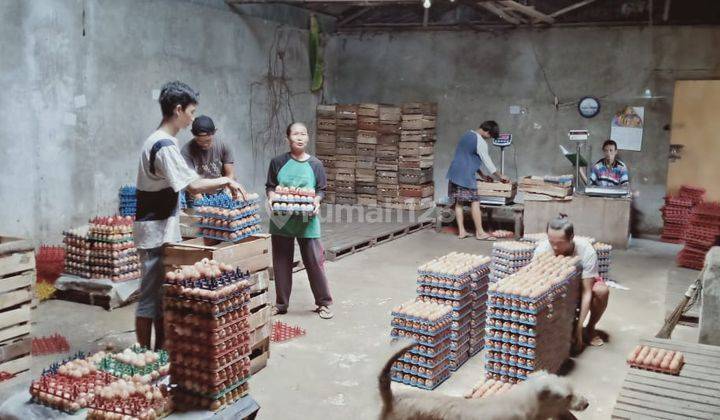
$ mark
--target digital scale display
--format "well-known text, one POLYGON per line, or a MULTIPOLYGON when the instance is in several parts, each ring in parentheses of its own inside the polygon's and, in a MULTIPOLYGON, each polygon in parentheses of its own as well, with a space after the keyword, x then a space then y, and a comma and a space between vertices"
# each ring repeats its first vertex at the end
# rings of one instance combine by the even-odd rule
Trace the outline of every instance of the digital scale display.
POLYGON ((508 133, 500 133, 499 136, 492 141, 493 145, 499 147, 506 147, 512 144, 512 134, 508 133))
POLYGON ((569 135, 569 140, 574 141, 587 141, 589 138, 589 131, 587 130, 569 130, 568 137, 569 135))

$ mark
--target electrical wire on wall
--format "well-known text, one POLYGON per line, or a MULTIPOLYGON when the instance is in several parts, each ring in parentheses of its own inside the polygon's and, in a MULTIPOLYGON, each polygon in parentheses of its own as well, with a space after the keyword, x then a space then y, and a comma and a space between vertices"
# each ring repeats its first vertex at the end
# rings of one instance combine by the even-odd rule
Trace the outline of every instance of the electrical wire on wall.
POLYGON ((286 70, 285 56, 291 37, 288 30, 282 27, 278 27, 275 32, 272 44, 268 53, 266 74, 261 79, 250 84, 250 99, 249 108, 250 132, 253 161, 253 182, 258 173, 264 173, 265 157, 269 155, 274 156, 286 149, 285 138, 286 138, 285 129, 287 124, 295 119, 291 100, 296 94, 291 91, 286 70), (262 171, 258 171, 257 164, 263 165, 262 171))

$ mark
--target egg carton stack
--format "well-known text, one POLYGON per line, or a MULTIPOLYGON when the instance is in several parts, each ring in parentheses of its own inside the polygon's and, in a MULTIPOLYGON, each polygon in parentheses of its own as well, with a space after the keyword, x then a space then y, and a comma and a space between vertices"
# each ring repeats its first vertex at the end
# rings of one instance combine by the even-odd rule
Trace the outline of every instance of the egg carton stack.
POLYGON ((600 277, 604 280, 610 280, 609 271, 610 273, 612 246, 608 244, 600 242, 596 242, 593 246, 597 254, 598 262, 598 269, 600 277))
POLYGON ((60 246, 55 246, 41 245, 35 256, 36 264, 37 281, 40 282, 54 283, 63 271, 66 257, 66 249, 60 246))
POLYGON ((88 412, 86 419, 93 420, 139 419, 146 420, 163 418, 173 412, 173 406, 169 391, 165 385, 158 386, 121 379, 104 386, 98 386, 93 396, 87 404, 88 412))
POLYGON ((393 318, 391 324, 393 328, 391 333, 391 337, 411 339, 418 344, 399 358, 393 365, 391 369, 391 380, 412 386, 429 390, 435 389, 450 376, 450 329, 452 321, 452 312, 450 306, 420 301, 411 301, 395 308, 392 313, 393 318))
POLYGON ((130 216, 134 217, 136 215, 137 203, 137 191, 135 186, 129 185, 125 185, 120 188, 118 193, 119 199, 119 214, 122 216, 130 216))
POLYGON ((284 186, 277 186, 274 191, 275 195, 272 202, 272 209, 274 214, 292 214, 299 215, 306 214, 311 215, 315 209, 315 204, 316 193, 314 189, 310 188, 300 188, 284 186))
POLYGON ((224 193, 212 195, 207 195, 195 202, 195 215, 200 232, 203 237, 224 241, 237 242, 261 231, 259 209, 259 197, 256 193, 247 194, 246 199, 236 200, 224 193))
POLYGON ((578 257, 566 257, 543 254, 518 272, 490 285, 489 296, 487 341, 486 350, 486 377, 491 379, 514 383, 525 380, 531 372, 542 369, 555 373, 569 356, 576 307, 579 296, 579 276, 576 265, 579 261, 578 257))
POLYGON ((327 180, 327 184, 324 203, 335 204, 335 190, 336 170, 335 166, 336 146, 336 121, 335 117, 336 111, 336 105, 332 104, 319 104, 316 109, 316 114, 317 140, 315 143, 315 153, 317 158, 322 162, 325 169, 327 180))
POLYGON ((107 217, 97 217, 90 220, 88 234, 91 244, 91 251, 89 260, 92 278, 108 278, 115 282, 129 281, 141 277, 141 268, 139 258, 133 237, 133 225, 134 221, 131 216, 111 216, 107 217))
POLYGON ((475 399, 486 398, 493 395, 500 395, 512 389, 515 385, 513 383, 490 379, 484 379, 477 384, 476 384, 470 392, 465 395, 465 399, 475 399))
POLYGON ((250 275, 226 264, 205 259, 200 262, 166 274, 165 294, 164 298, 165 312, 166 345, 171 356, 170 382, 176 385, 174 392, 174 402, 179 410, 201 409, 217 411, 248 394, 248 382, 250 375, 250 331, 248 303, 250 299, 250 275))
POLYGON ((356 149, 357 156, 355 178, 356 184, 357 204, 368 206, 377 206, 376 159, 376 152, 378 141, 379 105, 370 103, 363 103, 358 105, 358 127, 356 149))
POLYGON ((431 103, 406 103, 402 105, 401 130, 399 149, 399 167, 398 180, 400 187, 400 199, 405 209, 414 210, 426 209, 434 204, 433 168, 434 164, 434 144, 436 140, 435 125, 436 127, 437 104, 431 103))
POLYGON ((352 205, 357 203, 356 184, 357 154, 358 118, 358 105, 346 104, 348 105, 336 105, 336 121, 335 178, 336 204, 343 204, 352 205))
POLYGON ((91 278, 90 256, 92 246, 87 234, 88 230, 85 226, 84 228, 71 229, 63 232, 63 243, 65 244, 66 252, 64 266, 64 273, 86 278, 91 278))
POLYGON ((376 148, 376 168, 377 200, 379 206, 392 208, 400 204, 398 177, 399 165, 399 147, 401 127, 401 120, 402 112, 400 107, 385 105, 380 105, 378 112, 378 142, 376 148))
POLYGON ((478 255, 453 252, 420 266, 418 270, 418 290, 419 300, 448 306, 452 310, 450 366, 451 370, 456 370, 466 362, 470 356, 475 354, 483 348, 484 340, 485 319, 488 283, 488 275, 490 258, 478 255))
POLYGON ((518 271, 532 260, 533 254, 536 244, 532 242, 509 241, 505 242, 497 242, 493 244, 492 263, 490 278, 491 282, 496 282, 518 271))
POLYGON ((709 249, 715 245, 720 235, 720 202, 704 202, 696 205, 693 209, 689 224, 685 232, 684 240, 685 244, 683 248, 678 255, 677 261, 680 266, 698 270, 702 269, 705 263, 705 256, 709 249))

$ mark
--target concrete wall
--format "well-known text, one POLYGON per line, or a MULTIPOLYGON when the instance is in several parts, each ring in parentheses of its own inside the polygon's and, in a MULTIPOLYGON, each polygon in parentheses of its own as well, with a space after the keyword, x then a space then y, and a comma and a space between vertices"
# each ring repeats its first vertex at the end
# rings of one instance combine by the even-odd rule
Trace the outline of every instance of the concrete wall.
MULTIPOLYGON (((720 77, 720 55, 714 53, 720 39, 720 29, 699 27, 655 27, 651 28, 562 28, 543 30, 517 30, 500 33, 450 32, 409 32, 386 34, 340 34, 332 38, 326 51, 331 79, 326 97, 328 102, 352 103, 363 101, 397 103, 405 101, 435 101, 439 103, 438 138, 435 154, 435 177, 437 197, 446 195, 445 175, 459 137, 465 130, 476 127, 485 119, 497 119, 502 129, 513 133, 515 145, 506 154, 506 172, 513 177, 535 174, 559 174, 572 172, 571 166, 559 153, 558 144, 570 146, 567 136, 568 129, 587 128, 592 132, 593 158, 601 158, 600 144, 609 136, 611 116, 625 104, 646 106, 646 122, 642 152, 622 152, 621 157, 630 167, 635 192, 636 228, 642 232, 657 232, 662 224, 659 211, 665 191, 669 132, 662 129, 671 122, 673 86, 676 79, 704 79, 720 77), (576 101, 587 94, 601 98, 602 112, 595 119, 587 120, 578 115, 576 101), (637 97, 647 88, 664 99, 645 100, 637 97), (522 115, 509 115, 509 105, 521 105, 524 111, 522 115), (554 105, 555 94, 561 103, 558 110, 554 105)), ((499 152, 493 147, 494 160, 498 162, 499 152)))
MULTIPOLYGON (((214 117, 221 138, 229 142, 235 154, 238 179, 256 192, 262 189, 268 158, 286 148, 280 133, 291 118, 312 120, 317 99, 310 91, 306 31, 235 13, 218 1, 133 0, 129 1, 93 0, 5 0, 0 3, 0 162, 3 171, 0 180, 0 233, 28 237, 41 241, 58 242, 62 230, 83 224, 93 215, 117 212, 117 190, 123 183, 135 183, 139 147, 160 121, 160 109, 152 93, 168 80, 177 79, 187 82, 201 93, 198 112, 214 117)), ((182 143, 189 139, 189 131, 178 135, 182 143)))

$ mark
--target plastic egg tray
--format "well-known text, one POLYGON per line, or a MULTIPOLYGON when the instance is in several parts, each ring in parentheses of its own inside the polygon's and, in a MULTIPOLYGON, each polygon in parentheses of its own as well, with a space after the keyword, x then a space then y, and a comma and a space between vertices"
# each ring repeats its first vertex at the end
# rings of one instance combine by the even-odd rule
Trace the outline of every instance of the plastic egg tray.
POLYGON ((395 371, 391 371, 391 380, 402 383, 407 385, 427 390, 433 390, 449 378, 450 374, 449 368, 439 374, 436 378, 430 379, 421 378, 411 374, 395 371))
POLYGON ((447 328, 441 332, 435 335, 428 335, 415 332, 411 332, 396 328, 391 331, 391 337, 396 338, 404 338, 411 339, 417 342, 418 344, 431 347, 434 347, 440 344, 444 341, 449 337, 449 328, 447 328))
POLYGON ((391 322, 391 326, 395 328, 420 334, 434 336, 442 333, 450 328, 450 319, 448 318, 440 322, 429 324, 411 321, 407 321, 402 318, 394 318, 391 322))
POLYGON ((174 382, 179 383, 190 381, 196 384, 189 390, 203 394, 210 395, 218 393, 241 380, 247 379, 250 375, 250 360, 248 355, 244 355, 239 357, 216 370, 207 370, 190 367, 173 362, 170 371, 174 382))
POLYGON ((178 328, 178 326, 171 330, 171 336, 175 339, 184 339, 203 340, 213 344, 219 343, 238 336, 244 336, 248 334, 249 324, 247 319, 243 319, 241 318, 235 322, 215 330, 207 330, 201 331, 188 328, 178 328))
MULTIPOLYGON (((167 372, 169 365, 169 357, 168 352, 161 350, 155 353, 158 357, 157 361, 141 367, 128 364, 116 359, 116 355, 109 355, 102 359, 97 365, 98 369, 109 373, 118 377, 140 375, 142 376, 151 374, 157 371, 159 376, 164 376, 167 372)), ((136 354, 145 352, 147 350, 140 347, 134 346, 130 349, 136 354)))
POLYGON ((204 354, 185 352, 181 351, 177 348, 174 349, 171 359, 172 367, 181 367, 201 369, 210 372, 219 372, 235 364, 250 354, 250 342, 245 340, 243 336, 238 339, 236 344, 222 353, 213 354, 210 358, 208 354, 204 354))
POLYGON ((463 291, 457 290, 449 290, 435 287, 427 286, 417 286, 417 294, 424 296, 435 297, 441 299, 461 301, 471 295, 472 291, 472 288, 468 287, 463 291), (433 293, 433 288, 435 290, 433 293))
POLYGON ((250 206, 242 209, 230 210, 235 213, 231 215, 230 214, 226 215, 224 214, 214 213, 207 211, 208 207, 202 207, 196 210, 194 217, 202 219, 209 219, 227 221, 234 221, 249 217, 255 215, 259 214, 259 206, 255 205, 250 206))
MULTIPOLYGON (((223 388, 218 391, 214 392, 210 392, 196 391, 192 389, 188 389, 185 384, 179 383, 177 388, 183 392, 188 394, 213 400, 218 400, 230 393, 234 390, 239 388, 247 383, 249 376, 244 378, 223 388)), ((200 390, 200 387, 195 388, 200 390)))
POLYGON ((306 334, 306 331, 300 327, 296 326, 291 326, 280 321, 275 321, 272 325, 272 332, 270 338, 272 342, 283 342, 306 334))
POLYGON ((134 394, 125 399, 118 399, 108 400, 96 395, 91 401, 88 406, 87 420, 112 420, 120 418, 150 418, 152 414, 156 418, 162 418, 168 415, 172 412, 172 404, 166 389, 162 388, 163 399, 159 400, 154 399, 150 402, 144 395, 134 394))
POLYGON ((487 379, 474 386, 472 390, 464 397, 468 399, 476 399, 485 398, 494 395, 500 395, 510 390, 515 385, 511 383, 492 379, 487 379))
POLYGON ((488 362, 485 368, 487 372, 498 374, 502 376, 505 376, 522 380, 526 380, 527 376, 530 372, 520 368, 515 368, 504 364, 488 362))
MULTIPOLYGON (((241 288, 223 295, 215 297, 216 298, 205 296, 195 296, 186 294, 179 286, 168 285, 165 290, 170 298, 208 303, 212 305, 218 305, 230 300, 249 301, 250 297, 249 288, 241 288)), ((202 289, 207 293, 219 290, 222 294, 222 288, 214 289, 202 289)))
POLYGON ((418 276, 417 284, 421 286, 428 286, 441 288, 449 290, 454 290, 463 291, 469 288, 473 281, 470 277, 466 277, 455 281, 447 279, 430 276, 418 276))
POLYGON ((220 317, 231 312, 239 310, 247 311, 249 315, 249 309, 247 309, 247 302, 234 303, 224 302, 219 305, 213 305, 208 303, 202 302, 179 299, 165 299, 165 308, 168 309, 181 311, 184 310, 191 310, 197 313, 201 313, 209 316, 220 317))
POLYGON ((417 299, 428 303, 433 303, 443 305, 450 306, 453 312, 458 313, 462 312, 463 310, 472 305, 475 298, 475 293, 470 293, 459 300, 447 299, 428 296, 419 295, 417 299))
POLYGON ((249 387, 247 383, 242 383, 241 385, 233 389, 217 399, 213 399, 199 396, 185 392, 181 389, 177 389, 173 390, 173 401, 176 409, 180 411, 185 411, 197 409, 203 409, 217 412, 237 401, 248 393, 249 387))
POLYGON ((508 344, 501 341, 486 341, 486 345, 485 348, 489 350, 502 353, 506 353, 510 355, 524 358, 529 359, 535 359, 536 353, 535 349, 522 346, 508 344))
POLYGON ((522 335, 512 333, 489 330, 487 334, 487 339, 498 342, 506 343, 535 349, 535 340, 533 337, 529 337, 522 335))
POLYGON ((171 357, 176 353, 182 353, 183 357, 196 358, 204 358, 209 359, 206 365, 212 369, 214 369, 220 366, 220 361, 214 359, 221 359, 225 356, 234 352, 238 352, 242 354, 250 353, 250 348, 248 339, 250 335, 239 335, 209 347, 204 344, 200 345, 197 343, 186 342, 185 340, 176 341, 171 339, 166 340, 166 345, 171 351, 171 357))
POLYGON ((528 337, 536 337, 535 331, 532 327, 528 327, 523 324, 511 323, 508 321, 495 320, 488 323, 489 327, 494 331, 509 332, 515 334, 524 335, 528 337))
POLYGON ((451 341, 447 340, 442 342, 435 346, 418 345, 410 349, 409 352, 412 354, 429 358, 433 358, 444 353, 445 351, 449 351, 451 341))
POLYGON ((469 345, 468 348, 461 352, 455 357, 451 357, 449 364, 451 372, 457 371, 461 367, 469 360, 470 356, 469 349, 469 345))
POLYGON ((262 229, 256 224, 259 227, 252 228, 247 232, 237 236, 235 239, 230 239, 232 238, 222 236, 223 231, 217 229, 213 229, 205 228, 201 229, 202 236, 204 237, 221 241, 225 241, 238 242, 247 238, 262 231, 262 229))
POLYGON ((448 346, 446 349, 432 357, 420 356, 416 355, 409 351, 399 358, 397 360, 402 362, 415 364, 415 365, 424 367, 425 368, 435 368, 439 366, 446 360, 450 357, 450 351, 448 346))
POLYGON ((205 195, 200 199, 195 201, 195 207, 215 207, 227 209, 239 209, 259 203, 259 198, 254 198, 246 200, 235 200, 225 193, 217 193, 219 194, 205 195))
POLYGON ((232 221, 222 221, 218 224, 214 224, 213 219, 207 218, 201 218, 197 224, 197 228, 205 229, 218 230, 228 232, 236 232, 246 228, 260 224, 261 222, 259 215, 252 216, 232 221), (223 225, 228 223, 228 226, 223 225))
POLYGON ((431 368, 426 368, 413 363, 407 363, 396 360, 391 367, 392 371, 406 373, 425 379, 432 379, 438 376, 448 369, 449 363, 447 359, 438 363, 438 366, 431 368))
POLYGON ((92 372, 79 378, 76 378, 46 371, 40 378, 32 382, 30 386, 30 392, 33 402, 70 413, 77 412, 81 407, 79 403, 81 394, 86 394, 91 397, 97 385, 106 385, 118 379, 118 378, 108 373, 100 371, 92 372))
POLYGON ((639 361, 636 354, 633 353, 627 361, 628 365, 634 368, 672 375, 679 375, 679 374, 683 367, 685 362, 685 358, 684 353, 667 349, 657 348, 649 346, 642 346, 638 345, 637 352, 638 348, 643 351, 646 347, 649 352, 664 352, 663 356, 669 354, 672 360, 680 358, 676 369, 668 368, 663 368, 659 365, 653 365, 653 363, 644 363, 644 361, 639 361))
POLYGON ((488 352, 485 358, 486 362, 500 363, 519 368, 529 371, 535 370, 534 359, 528 359, 520 357, 515 356, 506 358, 506 360, 501 357, 503 354, 495 352, 488 352))

